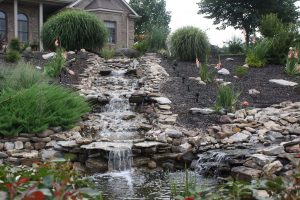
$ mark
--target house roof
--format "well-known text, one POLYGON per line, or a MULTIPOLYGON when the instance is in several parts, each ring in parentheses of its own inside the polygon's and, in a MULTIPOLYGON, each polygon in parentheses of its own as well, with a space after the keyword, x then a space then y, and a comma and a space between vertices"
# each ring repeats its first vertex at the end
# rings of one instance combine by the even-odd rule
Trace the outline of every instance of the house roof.
MULTIPOLYGON (((99 8, 103 6, 102 3, 100 6, 99 2, 98 2, 94 0, 76 0, 67 7, 72 8, 79 6, 78 5, 81 3, 85 3, 85 6, 84 4, 83 9, 90 9, 89 6, 92 5, 92 7, 99 7, 99 8), (87 2, 84 2, 85 1, 87 2)), ((135 17, 140 17, 131 7, 125 0, 120 0, 120 2, 124 4, 126 8, 130 10, 132 13, 134 18, 135 17)), ((108 5, 105 6, 109 7, 108 5)))

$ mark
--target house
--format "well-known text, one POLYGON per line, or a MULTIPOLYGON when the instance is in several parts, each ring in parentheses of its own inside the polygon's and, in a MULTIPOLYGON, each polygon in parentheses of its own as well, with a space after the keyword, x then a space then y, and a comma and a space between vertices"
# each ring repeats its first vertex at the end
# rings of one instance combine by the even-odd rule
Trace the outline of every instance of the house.
POLYGON ((44 22, 50 17, 62 9, 66 8, 81 9, 94 13, 99 19, 103 21, 109 32, 109 37, 108 41, 110 45, 117 47, 129 47, 133 45, 134 41, 134 23, 136 19, 140 17, 129 5, 125 0, 0 0, 0 36, 6 42, 10 41, 13 38, 19 38, 20 42, 39 45, 41 50, 44 48, 40 39, 41 30, 44 22))

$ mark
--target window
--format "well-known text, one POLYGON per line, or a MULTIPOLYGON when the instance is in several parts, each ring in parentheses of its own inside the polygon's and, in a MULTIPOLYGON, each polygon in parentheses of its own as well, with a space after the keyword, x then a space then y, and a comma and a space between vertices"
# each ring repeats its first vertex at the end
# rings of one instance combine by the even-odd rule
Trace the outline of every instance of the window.
POLYGON ((4 12, 0 11, 0 40, 2 39, 6 40, 7 32, 7 23, 6 14, 4 12))
POLYGON ((29 38, 28 23, 28 18, 25 14, 19 13, 18 16, 18 36, 20 41, 23 42, 28 42, 29 38))
POLYGON ((106 21, 105 20, 105 25, 108 31, 108 42, 111 43, 116 43, 116 22, 106 21))

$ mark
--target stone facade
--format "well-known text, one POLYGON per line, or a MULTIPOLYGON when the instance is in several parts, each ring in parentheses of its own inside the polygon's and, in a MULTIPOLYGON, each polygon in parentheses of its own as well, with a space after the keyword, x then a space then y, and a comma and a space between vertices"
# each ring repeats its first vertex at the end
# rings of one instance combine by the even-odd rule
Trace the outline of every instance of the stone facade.
MULTIPOLYGON (((135 19, 139 17, 128 5, 127 3, 121 0, 115 1, 107 1, 111 3, 103 3, 102 0, 94 0, 82 1, 77 4, 70 4, 71 0, 66 0, 65 3, 60 2, 57 6, 52 1, 51 5, 48 0, 43 6, 44 14, 44 21, 52 14, 58 11, 62 8, 67 7, 87 10, 88 11, 93 13, 98 16, 100 20, 105 21, 114 22, 116 25, 116 42, 113 44, 109 44, 110 46, 118 48, 131 47, 134 42, 134 25, 135 19), (51 13, 47 12, 51 9, 51 13)), ((38 44, 40 39, 39 22, 39 3, 32 2, 24 4, 23 1, 19 0, 18 3, 18 13, 24 13, 28 18, 28 26, 29 34, 28 38, 29 44, 38 44)), ((0 10, 6 14, 7 26, 7 41, 9 41, 15 37, 14 26, 14 6, 13 1, 4 1, 0 3, 0 10)))
MULTIPOLYGON (((25 14, 28 18, 29 24, 28 23, 29 37, 29 43, 33 43, 34 42, 38 43, 39 39, 39 19, 38 8, 38 4, 32 5, 19 4, 19 13, 21 13, 25 14)), ((2 2, 0 7, 0 11, 4 12, 6 14, 7 20, 7 41, 10 41, 15 36, 14 29, 14 8, 13 3, 10 3, 2 2)))

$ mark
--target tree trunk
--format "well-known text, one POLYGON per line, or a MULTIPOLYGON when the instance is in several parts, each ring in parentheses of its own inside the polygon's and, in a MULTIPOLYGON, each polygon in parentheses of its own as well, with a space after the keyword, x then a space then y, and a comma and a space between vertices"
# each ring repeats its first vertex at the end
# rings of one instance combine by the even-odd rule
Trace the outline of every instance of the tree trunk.
POLYGON ((246 29, 245 31, 245 35, 246 47, 248 49, 250 41, 250 31, 246 29))

